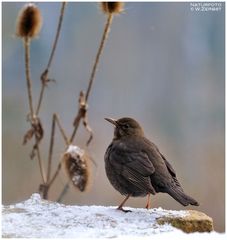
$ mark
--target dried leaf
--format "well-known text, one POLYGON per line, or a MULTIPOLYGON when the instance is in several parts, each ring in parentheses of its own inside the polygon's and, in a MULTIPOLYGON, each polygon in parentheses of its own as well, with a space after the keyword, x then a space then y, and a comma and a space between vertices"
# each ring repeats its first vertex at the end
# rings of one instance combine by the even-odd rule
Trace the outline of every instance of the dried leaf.
POLYGON ((24 145, 33 137, 34 133, 34 129, 32 128, 28 130, 24 136, 23 141, 23 145, 24 145))
POLYGON ((32 127, 33 127, 36 139, 37 144, 39 142, 40 142, 43 137, 44 133, 44 131, 41 123, 39 118, 36 118, 36 120, 33 124, 32 122, 32 127))
POLYGON ((87 117, 87 113, 83 120, 83 124, 86 130, 89 132, 90 136, 86 144, 88 146, 92 140, 93 138, 93 132, 91 128, 88 123, 87 117))
POLYGON ((42 139, 44 135, 44 131, 40 120, 39 118, 34 118, 30 120, 31 124, 31 129, 28 130, 24 137, 23 144, 25 144, 30 140, 31 140, 34 135, 35 137, 35 144, 33 146, 32 150, 30 154, 30 158, 33 159, 35 156, 35 152, 37 148, 37 147, 42 139))

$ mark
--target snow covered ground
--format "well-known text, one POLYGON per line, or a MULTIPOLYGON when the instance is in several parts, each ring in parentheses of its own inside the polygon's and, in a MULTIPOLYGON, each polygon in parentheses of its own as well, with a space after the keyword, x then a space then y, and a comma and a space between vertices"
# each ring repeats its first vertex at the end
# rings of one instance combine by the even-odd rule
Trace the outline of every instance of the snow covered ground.
POLYGON ((175 211, 165 210, 161 208, 151 210, 131 208, 132 212, 126 213, 116 210, 116 207, 90 206, 70 206, 42 200, 39 194, 33 194, 30 199, 24 202, 2 207, 2 237, 45 238, 110 238, 125 239, 126 237, 132 239, 136 237, 143 237, 143 239, 149 239, 152 235, 152 240, 169 238, 172 239, 200 239, 213 240, 226 239, 226 235, 214 232, 210 233, 200 233, 186 234, 168 224, 160 225, 156 222, 156 218, 168 215, 181 216, 187 215, 187 211, 175 211))

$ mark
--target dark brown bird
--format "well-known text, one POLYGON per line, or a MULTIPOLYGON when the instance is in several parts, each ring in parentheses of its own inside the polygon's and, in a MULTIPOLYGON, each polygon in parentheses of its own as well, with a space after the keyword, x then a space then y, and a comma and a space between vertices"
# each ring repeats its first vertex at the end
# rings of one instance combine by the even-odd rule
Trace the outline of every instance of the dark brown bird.
POLYGON ((191 197, 185 194, 179 182, 176 177, 176 174, 173 168, 163 155, 160 152, 156 145, 147 139, 144 135, 143 130, 137 121, 131 118, 123 118, 116 120, 109 118, 104 118, 115 126, 114 135, 112 142, 107 149, 105 155, 105 167, 107 176, 110 182, 117 191, 126 196, 123 202, 119 205, 118 209, 124 211, 123 206, 130 196, 135 197, 148 195, 148 199, 146 207, 148 210, 150 207, 150 194, 155 194, 159 192, 167 193, 184 206, 186 206, 190 204, 198 206, 200 204, 191 197))

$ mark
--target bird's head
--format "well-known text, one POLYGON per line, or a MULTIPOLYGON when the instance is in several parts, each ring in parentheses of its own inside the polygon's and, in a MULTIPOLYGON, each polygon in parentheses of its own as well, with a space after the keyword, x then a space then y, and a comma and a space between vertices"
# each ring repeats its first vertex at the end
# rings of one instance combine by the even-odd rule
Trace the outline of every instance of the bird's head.
POLYGON ((110 118, 104 118, 111 123, 115 126, 114 134, 114 138, 117 139, 127 136, 142 136, 144 135, 142 127, 141 127, 137 121, 131 118, 128 118, 124 117, 126 118, 121 118, 117 120, 110 118))

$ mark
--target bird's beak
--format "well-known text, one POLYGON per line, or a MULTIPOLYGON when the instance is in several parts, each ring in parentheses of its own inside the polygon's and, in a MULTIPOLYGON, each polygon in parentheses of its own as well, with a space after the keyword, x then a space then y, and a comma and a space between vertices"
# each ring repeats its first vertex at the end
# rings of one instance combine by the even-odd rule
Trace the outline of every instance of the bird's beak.
POLYGON ((117 126, 117 120, 110 118, 103 118, 106 120, 116 126, 117 126))

